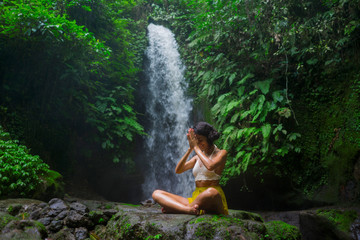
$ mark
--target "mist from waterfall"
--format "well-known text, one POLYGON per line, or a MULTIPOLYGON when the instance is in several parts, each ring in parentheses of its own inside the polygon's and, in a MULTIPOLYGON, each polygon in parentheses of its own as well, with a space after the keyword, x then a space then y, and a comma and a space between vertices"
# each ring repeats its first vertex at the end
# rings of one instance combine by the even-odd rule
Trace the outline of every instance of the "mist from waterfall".
POLYGON ((178 50, 178 46, 175 40, 174 35, 170 30, 162 26, 151 24, 148 27, 148 33, 149 45, 146 51, 146 55, 148 59, 148 63, 145 70, 148 84, 144 100, 146 111, 145 115, 146 119, 146 131, 148 135, 145 140, 145 148, 146 156, 142 159, 147 162, 148 167, 144 171, 145 178, 142 187, 144 197, 150 198, 152 192, 156 189, 162 189, 185 197, 190 195, 194 188, 193 177, 191 171, 180 174, 175 174, 175 168, 177 163, 188 148, 186 133, 189 126, 189 116, 192 110, 192 99, 185 95, 188 85, 184 78, 185 67, 182 62, 178 50))

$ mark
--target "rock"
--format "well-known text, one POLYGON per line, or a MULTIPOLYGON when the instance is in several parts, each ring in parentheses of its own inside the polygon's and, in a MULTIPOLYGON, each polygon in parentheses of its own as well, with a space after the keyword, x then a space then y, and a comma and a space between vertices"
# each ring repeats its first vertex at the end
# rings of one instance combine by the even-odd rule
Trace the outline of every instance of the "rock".
POLYGON ((70 204, 70 208, 73 210, 77 211, 78 213, 85 214, 89 212, 89 209, 84 205, 78 202, 74 202, 70 204))
POLYGON ((150 207, 156 204, 154 200, 150 199, 148 199, 146 200, 141 202, 140 204, 145 207, 150 207))
POLYGON ((331 222, 324 216, 320 216, 312 212, 300 212, 300 230, 302 234, 304 240, 323 239, 349 240, 351 239, 350 235, 346 233, 341 231, 331 222))
POLYGON ((74 228, 79 227, 86 227, 91 225, 91 223, 89 219, 84 215, 80 214, 74 210, 70 210, 67 216, 64 221, 64 222, 66 226, 74 228))
POLYGON ((39 208, 44 208, 48 206, 48 204, 43 202, 37 205, 39 208))
POLYGON ((13 231, 3 234, 1 234, 1 239, 4 240, 40 240, 42 239, 41 236, 40 236, 36 234, 26 232, 19 230, 13 230, 13 231))
MULTIPOLYGON (((205 215, 197 216, 181 214, 162 214, 159 205, 149 206, 141 206, 111 202, 92 201, 78 199, 70 203, 60 199, 53 199, 48 203, 26 203, 19 212, 25 213, 14 217, 7 213, 5 208, 0 213, 0 228, 1 232, 0 239, 43 239, 47 233, 52 240, 69 240, 94 239, 144 239, 238 239, 242 240, 263 239, 271 239, 267 237, 277 232, 286 232, 286 239, 298 239, 296 232, 286 230, 291 229, 298 229, 282 222, 270 225, 264 221, 259 214, 236 210, 230 210, 229 216, 215 215, 205 215), (19 218, 30 218, 24 221, 19 218)), ((4 206, 1 200, 0 206, 4 206)), ((5 206, 11 206, 8 202, 5 206)))
POLYGON ((21 199, 12 199, 0 200, 0 211, 3 212, 7 212, 7 208, 11 205, 20 205, 25 209, 29 206, 33 204, 39 204, 44 202, 37 200, 33 199, 29 199, 23 198, 21 199))
POLYGON ((53 232, 58 232, 61 228, 62 230, 63 224, 62 220, 55 220, 51 221, 51 222, 48 227, 49 230, 53 232))
POLYGON ((49 200, 49 206, 51 209, 51 210, 48 214, 48 216, 55 216, 57 215, 61 212, 68 209, 68 207, 66 203, 63 200, 56 198, 49 200))
MULTIPOLYGON (((95 233, 101 239, 145 239, 147 238, 154 239, 158 238, 165 239, 245 239, 249 240, 254 239, 263 239, 269 233, 260 215, 242 211, 232 213, 240 216, 244 216, 246 219, 237 218, 232 215, 227 216, 217 215, 205 215, 197 216, 181 214, 162 214, 158 207, 143 207, 117 206, 119 210, 109 221, 105 228, 96 226, 95 233)), ((288 238, 291 239, 298 239, 296 238, 288 238)))
POLYGON ((99 210, 97 211, 92 211, 89 213, 89 217, 90 219, 95 225, 98 224, 106 225, 106 224, 110 218, 111 217, 109 217, 103 213, 104 212, 99 210))
POLYGON ((15 204, 8 206, 7 211, 7 212, 13 216, 16 216, 20 211, 22 209, 22 205, 20 204, 15 204))
POLYGON ((1 239, 43 239, 47 236, 47 232, 44 226, 40 223, 36 221, 30 220, 15 220, 17 221, 12 221, 5 226, 1 233, 1 239))
POLYGON ((47 217, 43 218, 38 219, 38 222, 42 223, 44 226, 47 226, 51 223, 52 219, 53 218, 47 217))
POLYGON ((50 207, 49 206, 45 206, 47 207, 42 208, 40 212, 40 218, 48 217, 48 212, 50 211, 50 207))
POLYGON ((270 239, 285 240, 301 240, 302 236, 298 228, 294 226, 281 221, 270 221, 265 224, 267 230, 268 236, 269 234, 270 239))
POLYGON ((0 231, 10 222, 14 220, 19 220, 19 219, 9 214, 4 212, 0 212, 0 231))
POLYGON ((46 213, 46 216, 53 218, 57 216, 62 210, 58 209, 53 209, 55 210, 52 209, 46 213))
POLYGON ((262 218, 259 214, 245 211, 239 210, 229 210, 229 216, 230 216, 241 219, 246 220, 251 220, 260 222, 264 222, 262 218))
POLYGON ((40 218, 41 214, 41 209, 37 209, 33 211, 30 213, 30 219, 37 220, 40 218))
POLYGON ((55 219, 58 220, 62 220, 68 215, 69 211, 68 210, 64 210, 66 211, 63 211, 56 216, 55 219))
POLYGON ((356 240, 360 240, 360 218, 357 218, 351 226, 350 229, 352 237, 352 239, 356 240))
POLYGON ((110 218, 118 212, 117 210, 113 209, 105 209, 104 211, 103 209, 103 214, 109 218, 110 218))
POLYGON ((74 232, 74 233, 76 240, 83 240, 88 238, 88 230, 86 228, 82 227, 78 228, 76 228, 74 232))
POLYGON ((50 239, 53 240, 76 240, 76 239, 74 235, 71 230, 72 229, 66 228, 61 229, 59 232, 58 232, 52 235, 50 239))
POLYGON ((243 226, 242 221, 236 221, 232 222, 231 218, 223 217, 220 219, 211 215, 205 215, 194 219, 189 222, 186 226, 186 233, 184 239, 190 240, 193 239, 232 239, 232 238, 228 229, 234 229, 234 228, 238 229, 237 234, 236 234, 238 238, 250 239, 243 226))
POLYGON ((244 221, 244 225, 243 225, 248 231, 253 232, 259 233, 265 235, 267 231, 267 229, 263 222, 251 220, 246 220, 248 221, 244 221))

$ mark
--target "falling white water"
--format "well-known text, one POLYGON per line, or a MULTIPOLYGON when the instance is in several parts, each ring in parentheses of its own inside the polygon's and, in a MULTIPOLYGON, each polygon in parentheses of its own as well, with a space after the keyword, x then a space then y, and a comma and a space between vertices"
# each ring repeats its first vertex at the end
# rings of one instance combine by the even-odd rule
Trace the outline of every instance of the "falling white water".
POLYGON ((142 186, 144 197, 150 197, 152 192, 156 189, 162 189, 182 196, 189 197, 194 188, 193 177, 191 171, 180 174, 175 174, 175 168, 177 163, 188 148, 186 133, 189 126, 189 115, 192 110, 192 101, 185 93, 187 88, 187 84, 184 78, 184 72, 185 68, 181 61, 178 47, 173 34, 170 30, 162 26, 151 24, 148 27, 148 33, 149 45, 146 51, 146 54, 149 61, 146 71, 148 86, 145 100, 147 123, 146 154, 146 160, 149 166, 145 171, 145 181, 142 186))

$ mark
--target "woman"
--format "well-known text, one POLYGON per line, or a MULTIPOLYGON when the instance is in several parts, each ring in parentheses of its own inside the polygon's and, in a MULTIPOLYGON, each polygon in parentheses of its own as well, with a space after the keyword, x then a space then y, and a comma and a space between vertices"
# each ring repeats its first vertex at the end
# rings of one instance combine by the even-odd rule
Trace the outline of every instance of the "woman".
POLYGON ((190 128, 187 134, 187 138, 189 143, 189 148, 177 165, 174 171, 178 174, 182 173, 192 168, 195 178, 196 188, 191 198, 186 198, 160 190, 155 190, 152 195, 153 199, 162 206, 162 211, 165 213, 183 213, 197 215, 205 213, 228 214, 228 209, 226 199, 224 193, 219 184, 221 174, 225 166, 227 155, 227 151, 218 149, 213 143, 220 135, 211 125, 205 122, 198 122, 194 128, 190 128), (188 161, 187 160, 192 151, 195 151, 196 155, 188 161))

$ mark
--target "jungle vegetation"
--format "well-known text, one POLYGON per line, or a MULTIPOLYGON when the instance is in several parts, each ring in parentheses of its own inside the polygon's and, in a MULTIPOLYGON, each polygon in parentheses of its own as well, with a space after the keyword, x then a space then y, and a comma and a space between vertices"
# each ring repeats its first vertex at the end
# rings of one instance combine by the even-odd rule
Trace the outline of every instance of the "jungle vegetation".
POLYGON ((359 68, 360 2, 356 0, 297 1, 293 0, 264 1, 254 0, 147 0, 116 1, 112 0, 2 0, 0 4, 0 122, 4 130, 29 148, 52 168, 64 174, 80 161, 90 167, 116 162, 131 170, 136 168, 133 158, 136 136, 145 134, 139 120, 135 96, 141 76, 144 50, 146 46, 146 27, 149 21, 165 25, 173 31, 181 48, 181 54, 187 66, 186 77, 191 87, 190 92, 195 98, 195 105, 202 109, 206 120, 213 123, 223 134, 219 144, 228 150, 229 156, 222 181, 223 185, 247 172, 261 179, 268 174, 287 177, 295 190, 308 197, 337 202, 343 198, 359 199, 359 181, 353 173, 360 156, 360 72, 359 68), (345 190, 352 182, 355 195, 348 196, 345 190))

